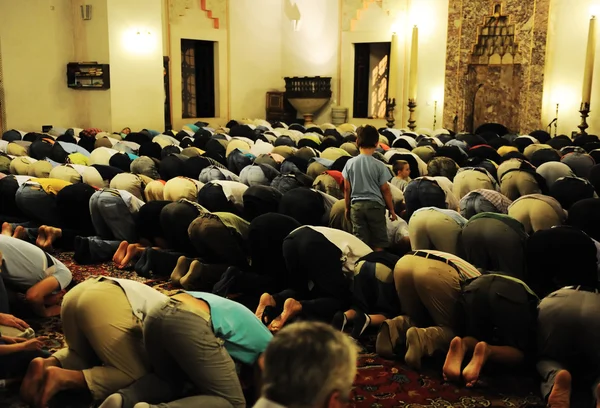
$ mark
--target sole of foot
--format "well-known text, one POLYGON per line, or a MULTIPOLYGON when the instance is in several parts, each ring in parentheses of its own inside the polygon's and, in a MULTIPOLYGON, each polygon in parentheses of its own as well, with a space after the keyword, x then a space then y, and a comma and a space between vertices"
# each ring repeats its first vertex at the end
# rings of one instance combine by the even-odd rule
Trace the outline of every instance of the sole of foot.
POLYGON ((484 342, 480 342, 475 345, 472 359, 462 372, 462 375, 467 387, 472 387, 476 386, 479 380, 480 374, 489 354, 489 345, 484 342))
POLYGON ((176 285, 180 286, 181 284, 180 282, 182 277, 186 275, 189 270, 190 264, 189 259, 184 256, 179 256, 176 266, 173 271, 170 277, 171 282, 176 285))
POLYGON ((285 325, 288 321, 296 316, 302 311, 302 307, 301 303, 294 299, 289 298, 285 301, 282 314, 277 318, 269 325, 269 329, 274 332, 281 330, 285 325))
POLYGON ((443 377, 445 381, 456 382, 460 381, 461 377, 462 365, 465 353, 465 347, 461 338, 460 337, 456 337, 451 341, 449 349, 443 368, 443 377))
POLYGON ((18 239, 25 240, 27 237, 27 233, 24 227, 20 226, 17 226, 14 231, 13 233, 13 237, 18 239))
POLYGON ((12 236, 13 232, 12 226, 8 222, 4 222, 2 225, 1 234, 3 235, 12 236))
POLYGON ((120 265, 122 261, 126 254, 129 245, 127 241, 122 241, 119 245, 119 246, 112 259, 112 260, 115 264, 120 265))
POLYGON ((269 306, 275 307, 276 303, 272 295, 268 294, 269 293, 265 293, 260 297, 259 304, 255 313, 256 316, 260 319, 262 319, 263 313, 266 307, 269 306))
POLYGON ((188 272, 180 279, 180 284, 184 289, 189 290, 193 290, 195 285, 202 280, 202 274, 205 269, 204 264, 197 260, 191 262, 188 272))
POLYGON ((561 370, 556 376, 553 388, 551 393, 548 399, 548 407, 553 408, 570 408, 571 384, 571 376, 569 372, 565 370, 561 370))

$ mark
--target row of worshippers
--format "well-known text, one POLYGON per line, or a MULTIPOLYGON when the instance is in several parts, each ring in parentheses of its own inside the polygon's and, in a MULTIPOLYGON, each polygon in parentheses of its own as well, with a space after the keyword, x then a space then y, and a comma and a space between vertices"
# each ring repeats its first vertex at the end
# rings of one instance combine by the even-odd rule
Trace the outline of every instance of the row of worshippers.
MULTIPOLYGON (((483 283, 488 275, 505 285, 506 277, 542 298, 564 285, 578 286, 572 301, 576 306, 582 299, 580 292, 597 287, 597 224, 593 210, 597 206, 593 141, 574 140, 556 150, 557 137, 543 145, 530 136, 467 135, 427 137, 383 129, 373 156, 397 173, 390 183, 394 211, 408 219, 385 220, 389 252, 376 252, 352 235, 351 219, 345 216, 344 164, 359 152, 354 131, 342 134, 339 129, 300 130, 241 125, 203 139, 212 129, 203 128, 192 138, 197 156, 186 156, 179 139, 152 156, 130 157, 130 174, 109 163, 119 153, 101 145, 90 153, 90 158, 99 151, 106 154, 104 163, 84 167, 69 163, 52 167, 70 175, 47 178, 20 174, 0 179, 3 232, 12 244, 18 237, 44 248, 74 248, 76 260, 86 263, 112 259, 121 268, 138 258, 134 270, 147 276, 170 274, 172 281, 182 287, 232 297, 256 310, 256 314, 273 332, 298 315, 331 322, 341 329, 352 320, 354 337, 359 337, 368 325, 381 326, 377 351, 383 355, 404 355, 408 365, 419 367, 422 356, 452 347, 445 373, 450 380, 461 376, 458 354, 473 351, 475 356, 462 374, 468 384, 476 383, 482 364, 493 354, 487 344, 513 347, 523 355, 534 337, 518 333, 522 340, 479 332, 453 341, 467 312, 454 312, 470 278, 483 283), (587 266, 576 271, 564 259, 566 236, 572 254, 587 266), (271 153, 252 154, 257 145, 271 153), (499 274, 481 274, 475 267, 499 274), (184 172, 193 166, 195 178, 184 172), (94 168, 96 178, 84 176, 94 168), (422 272, 440 270, 435 277, 422 272), (567 222, 571 227, 549 228, 567 222), (213 141, 223 148, 220 157, 213 141), (398 259, 409 248, 416 251, 398 259), (176 147, 181 153, 163 153, 176 147)), ((560 373, 556 364, 545 367, 546 397, 560 373)), ((547 358, 564 364, 565 343, 559 342, 547 358)), ((487 307, 481 321, 490 322, 499 302, 487 307)), ((584 315, 559 321, 587 323, 584 315)), ((67 285, 49 288, 48 297, 67 285)), ((11 165, 27 156, 8 157, 11 165)), ((549 326, 558 322, 554 315, 543 324, 549 326)), ((520 307, 533 304, 526 295, 520 307)), ((52 158, 37 160, 54 165, 52 158)), ((576 347, 579 353, 590 352, 584 347, 576 347)), ((153 142, 145 141, 136 152, 153 142)), ((519 361, 501 356, 500 361, 519 361)), ((525 312, 508 316, 531 316, 525 312)))

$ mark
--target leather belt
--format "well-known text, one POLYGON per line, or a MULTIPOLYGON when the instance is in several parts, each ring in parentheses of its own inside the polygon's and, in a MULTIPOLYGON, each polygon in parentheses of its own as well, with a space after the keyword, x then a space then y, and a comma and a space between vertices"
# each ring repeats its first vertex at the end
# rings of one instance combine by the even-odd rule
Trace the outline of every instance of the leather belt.
POLYGON ((455 263, 448 259, 439 256, 429 252, 416 250, 417 251, 411 251, 406 254, 407 255, 412 255, 442 262, 447 264, 456 270, 459 275, 462 275, 460 270, 455 263))

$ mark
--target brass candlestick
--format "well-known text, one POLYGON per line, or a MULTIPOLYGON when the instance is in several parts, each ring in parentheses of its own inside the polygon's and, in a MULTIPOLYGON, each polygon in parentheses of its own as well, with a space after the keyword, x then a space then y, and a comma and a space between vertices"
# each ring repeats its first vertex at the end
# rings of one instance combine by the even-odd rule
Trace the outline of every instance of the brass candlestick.
POLYGON ((578 127, 581 131, 577 134, 581 136, 583 135, 587 135, 587 134, 586 130, 589 126, 587 122, 587 117, 589 116, 590 110, 590 104, 588 103, 582 103, 580 109, 581 116, 582 120, 580 125, 578 127))
POLYGON ((394 112, 396 105, 395 98, 389 98, 386 105, 386 113, 387 127, 389 128, 393 128, 395 124, 394 112))
POLYGON ((408 126, 411 131, 414 131, 416 128, 416 120, 414 115, 417 104, 415 99, 409 99, 408 105, 409 109, 409 113, 408 126))

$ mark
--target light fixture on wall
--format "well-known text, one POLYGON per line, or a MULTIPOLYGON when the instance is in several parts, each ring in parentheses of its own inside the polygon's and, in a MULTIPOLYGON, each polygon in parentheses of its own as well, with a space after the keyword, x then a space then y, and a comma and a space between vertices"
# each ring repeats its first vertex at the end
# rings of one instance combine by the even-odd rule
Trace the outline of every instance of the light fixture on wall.
POLYGON ((299 20, 292 20, 292 27, 293 31, 298 32, 300 31, 301 24, 301 20, 297 19, 299 20))
POLYGON ((88 4, 80 5, 81 17, 84 20, 91 20, 92 18, 92 5, 88 4))
POLYGON ((156 45, 156 41, 155 37, 152 32, 148 29, 137 28, 125 31, 123 39, 123 43, 125 48, 129 51, 133 53, 140 54, 146 54, 150 53, 155 49, 156 45))

